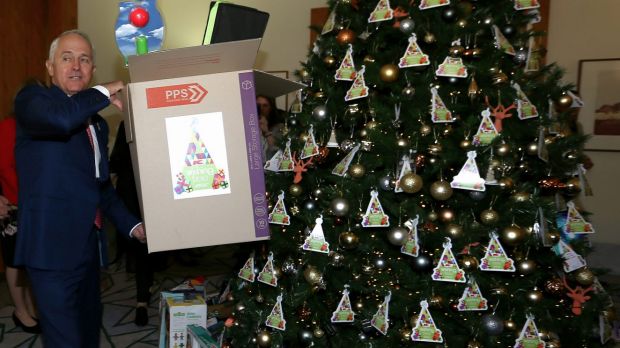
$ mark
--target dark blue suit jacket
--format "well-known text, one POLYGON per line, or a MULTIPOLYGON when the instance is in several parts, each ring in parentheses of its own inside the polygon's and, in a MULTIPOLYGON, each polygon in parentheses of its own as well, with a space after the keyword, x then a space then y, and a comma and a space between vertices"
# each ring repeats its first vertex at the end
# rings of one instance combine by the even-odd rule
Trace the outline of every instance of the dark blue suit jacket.
POLYGON ((98 90, 90 88, 69 97, 55 85, 49 88, 36 85, 30 85, 21 90, 15 99, 15 111, 17 123, 17 132, 15 152, 19 184, 18 211, 19 230, 15 258, 16 264, 40 269, 61 270, 73 269, 96 250, 86 244, 92 230, 97 207, 101 208, 105 216, 114 223, 119 231, 128 237, 129 231, 140 221, 129 213, 116 194, 110 182, 107 157, 108 124, 96 113, 109 105, 109 99, 98 90), (89 118, 95 128, 101 156, 99 180, 95 176, 94 154, 86 130, 89 118))

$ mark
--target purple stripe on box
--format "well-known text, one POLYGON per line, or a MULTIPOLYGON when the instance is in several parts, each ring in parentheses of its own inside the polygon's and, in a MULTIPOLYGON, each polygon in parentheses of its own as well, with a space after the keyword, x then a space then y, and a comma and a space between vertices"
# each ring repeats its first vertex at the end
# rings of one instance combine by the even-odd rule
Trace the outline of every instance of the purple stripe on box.
POLYGON ((269 229, 267 205, 265 191, 265 182, 263 168, 262 148, 260 138, 260 130, 258 121, 253 71, 252 72, 239 73, 239 83, 244 124, 247 149, 250 185, 252 200, 254 217, 255 237, 260 238, 269 236, 269 229))

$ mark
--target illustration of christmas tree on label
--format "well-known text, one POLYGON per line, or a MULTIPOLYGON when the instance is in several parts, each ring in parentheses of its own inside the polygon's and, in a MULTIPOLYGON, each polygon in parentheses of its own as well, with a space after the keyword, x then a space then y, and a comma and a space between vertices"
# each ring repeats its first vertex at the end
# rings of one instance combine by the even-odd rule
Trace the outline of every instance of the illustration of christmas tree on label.
POLYGON ((561 240, 555 245, 552 248, 556 255, 560 256, 564 259, 563 264, 563 268, 566 273, 569 273, 578 269, 586 266, 586 262, 584 258, 573 250, 571 246, 562 240, 561 240))
POLYGON ((522 90, 519 84, 513 81, 512 85, 513 89, 517 92, 517 106, 518 118, 522 120, 528 119, 530 118, 534 118, 538 116, 538 111, 536 107, 532 104, 526 94, 522 90))
POLYGON ((470 278, 468 286, 465 289, 461 298, 459 299, 457 307, 459 311, 483 311, 488 309, 488 302, 482 295, 478 285, 474 278, 470 278))
POLYGON ((468 159, 457 175, 453 177, 453 179, 450 185, 453 188, 463 189, 475 191, 485 191, 485 180, 481 178, 478 169, 477 165, 475 161, 476 155, 476 151, 469 151, 467 154, 468 159))
POLYGON ((231 192, 230 184, 228 180, 228 166, 222 116, 221 112, 204 114, 174 117, 165 119, 168 142, 174 199, 179 199, 226 194, 231 192))
POLYGON ((366 212, 363 216, 362 223, 362 227, 389 227, 389 215, 385 214, 380 202, 378 198, 378 192, 375 190, 371 190, 371 198, 367 208, 366 212))
POLYGON ((503 248, 500 242, 496 233, 492 232, 490 235, 490 241, 486 251, 485 255, 480 261, 479 268, 484 271, 494 271, 511 272, 515 272, 514 261, 508 257, 503 248))
POLYGON ((331 320, 332 323, 345 323, 354 321, 355 313, 353 312, 349 296, 349 285, 344 285, 345 289, 343 290, 343 294, 339 303, 336 310, 332 313, 331 320))
POLYGON ((250 282, 254 282, 255 280, 254 267, 254 257, 250 256, 241 269, 238 273, 238 277, 245 280, 250 282))
POLYGON ((345 96, 345 101, 348 101, 356 99, 363 98, 368 96, 369 88, 365 84, 364 74, 365 72, 365 66, 361 66, 363 67, 357 73, 352 85, 347 92, 345 96))
POLYGON ((370 23, 382 21, 389 20, 393 18, 393 11, 390 7, 389 0, 380 0, 373 11, 370 15, 368 21, 370 23))
POLYGON ((307 135, 307 138, 304 145, 300 159, 304 159, 315 156, 319 154, 319 147, 316 142, 315 139, 313 125, 310 125, 307 135))
POLYGON ((482 145, 490 145, 494 138, 500 135, 490 117, 491 114, 488 108, 481 112, 482 118, 481 122, 478 128, 477 132, 473 138, 472 143, 477 146, 482 145))
POLYGON ((353 159, 357 152, 360 148, 360 144, 359 144, 354 147, 351 150, 336 166, 332 171, 332 174, 340 176, 344 176, 348 171, 350 165, 353 159))
POLYGON ((268 219, 269 223, 275 224, 286 225, 290 225, 290 217, 287 213, 286 208, 284 201, 284 192, 282 191, 278 196, 278 200, 275 205, 271 213, 269 214, 268 219))
POLYGON ((408 39, 409 43, 406 50, 404 54, 401 58, 398 64, 399 68, 403 68, 421 66, 429 65, 430 63, 428 55, 424 54, 421 50, 417 43, 417 37, 414 32, 408 39))
POLYGON ((294 165, 291 153, 291 142, 290 137, 287 142, 284 150, 279 149, 272 157, 272 158, 265 163, 264 169, 275 172, 284 172, 293 171, 294 165))
POLYGON ((419 252, 418 233, 417 229, 419 218, 417 214, 415 219, 411 219, 405 222, 404 224, 409 231, 407 237, 406 242, 401 247, 401 253, 415 257, 419 256, 419 252))
POLYGON ((273 254, 274 253, 270 252, 267 263, 265 265, 262 270, 259 274, 257 279, 261 282, 271 286, 276 287, 278 280, 275 271, 273 263, 273 254))
MULTIPOLYGON (((453 77, 462 78, 466 78, 468 75, 467 69, 462 60, 462 58, 458 57, 447 56, 444 60, 438 67, 436 71, 436 76, 453 77)), ((452 46, 460 45, 460 39, 452 42, 452 46)))
POLYGON ((443 243, 444 250, 443 251, 440 259, 437 266, 433 270, 432 279, 436 281, 457 282, 462 283, 466 282, 465 272, 459 267, 452 251, 452 246, 450 238, 446 238, 446 242, 443 243))
POLYGON ((492 27, 495 39, 495 44, 498 49, 507 54, 515 56, 516 52, 512 45, 506 38, 500 30, 496 25, 493 25, 492 27))
POLYGON ((452 114, 445 105, 443 101, 439 95, 437 90, 434 86, 431 90, 432 97, 431 100, 431 118, 434 123, 439 123, 454 122, 452 114))
POLYGON ((527 315, 527 319, 525 324, 520 334, 515 343, 514 348, 545 348, 546 346, 545 342, 540 338, 538 330, 534 322, 534 318, 532 314, 527 315))
POLYGON ((329 253, 329 243, 325 239, 324 233, 322 228, 322 224, 323 220, 321 214, 315 221, 317 221, 311 233, 305 240, 304 244, 302 245, 302 249, 307 251, 311 251, 323 253, 329 253))
POLYGON ((595 232, 592 224, 587 222, 581 215, 576 208, 573 202, 571 201, 566 204, 568 209, 567 214, 566 221, 564 225, 564 232, 568 234, 590 234, 595 232))
POLYGON ((398 178, 395 183, 394 192, 399 193, 404 191, 401 187, 401 181, 404 175, 409 173, 413 170, 411 170, 410 160, 409 156, 405 155, 403 155, 402 160, 402 164, 403 162, 398 178))
POLYGON ((415 327, 412 330, 411 337, 412 341, 443 343, 442 331, 437 328, 431 315, 428 309, 428 302, 424 300, 420 302, 421 310, 418 316, 415 327))
POLYGON ((377 311, 373 316, 371 320, 371 325, 384 335, 386 335, 389 327, 389 303, 391 299, 391 292, 388 292, 388 295, 385 296, 384 301, 379 307, 377 311))
POLYGON ((278 330, 285 331, 286 327, 286 322, 283 315, 282 302, 282 293, 276 297, 277 298, 276 302, 265 322, 265 325, 278 330))
POLYGON ((515 3, 514 8, 517 10, 523 10, 539 8, 540 4, 538 0, 514 0, 515 3))
POLYGON ((445 6, 450 4, 450 0, 421 0, 419 7, 422 11, 423 10, 440 6, 445 6))
POLYGON ((353 45, 349 44, 345 56, 342 61, 338 69, 336 70, 335 77, 336 80, 349 81, 353 81, 357 73, 355 69, 353 58, 353 51, 352 46, 353 45))

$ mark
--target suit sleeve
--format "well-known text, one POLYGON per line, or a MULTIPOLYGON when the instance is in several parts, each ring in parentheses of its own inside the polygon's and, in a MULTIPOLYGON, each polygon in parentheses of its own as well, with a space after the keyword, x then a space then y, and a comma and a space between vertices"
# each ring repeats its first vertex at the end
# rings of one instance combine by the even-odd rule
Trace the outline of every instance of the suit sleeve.
POLYGON ((18 123, 27 134, 34 136, 47 136, 68 135, 83 126, 89 117, 109 105, 109 99, 102 93, 92 88, 87 89, 69 97, 56 87, 48 88, 36 85, 26 87, 19 92, 15 100, 15 112, 18 123))

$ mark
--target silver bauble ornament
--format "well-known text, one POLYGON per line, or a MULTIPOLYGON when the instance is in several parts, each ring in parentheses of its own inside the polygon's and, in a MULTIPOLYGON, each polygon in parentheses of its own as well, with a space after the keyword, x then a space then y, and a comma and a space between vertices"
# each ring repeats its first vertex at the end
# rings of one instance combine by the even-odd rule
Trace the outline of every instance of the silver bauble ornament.
POLYGON ((332 211, 335 216, 344 216, 348 214, 350 206, 348 200, 342 197, 337 197, 332 200, 330 204, 330 207, 332 211))
POLYGON ((328 111, 326 106, 324 105, 320 105, 316 107, 313 110, 312 114, 315 119, 319 121, 323 121, 328 118, 328 111))
POLYGON ((414 97, 415 91, 414 87, 410 86, 412 85, 407 85, 402 91, 401 93, 404 98, 408 100, 410 100, 414 97))
POLYGON ((401 226, 396 226, 389 231, 387 235, 388 239, 390 243, 397 246, 401 246, 406 242, 408 235, 408 230, 405 228, 401 226))
POLYGON ((504 329, 504 321, 498 316, 494 314, 484 314, 481 319, 483 329, 490 335, 494 336, 498 335, 502 333, 504 329))
POLYGON ((379 186, 382 190, 387 191, 391 190, 391 188, 390 183, 392 179, 389 175, 386 175, 379 178, 379 186))
POLYGON ((410 35, 413 31, 415 27, 415 22, 410 18, 406 18, 402 20, 401 19, 399 29, 404 33, 408 35, 410 35))
POLYGON ((271 338, 271 334, 269 331, 263 330, 262 331, 258 333, 256 338, 257 340, 258 347, 265 348, 271 347, 272 343, 271 338))

